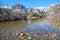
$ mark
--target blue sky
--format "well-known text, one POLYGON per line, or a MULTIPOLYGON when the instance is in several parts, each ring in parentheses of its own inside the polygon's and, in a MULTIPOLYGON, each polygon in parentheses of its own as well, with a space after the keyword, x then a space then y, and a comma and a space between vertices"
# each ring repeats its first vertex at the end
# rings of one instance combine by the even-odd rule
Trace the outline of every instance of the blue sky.
POLYGON ((60 2, 60 0, 0 0, 2 1, 4 5, 11 6, 15 4, 15 3, 19 3, 22 4, 27 7, 48 7, 52 4, 59 2, 60 2))

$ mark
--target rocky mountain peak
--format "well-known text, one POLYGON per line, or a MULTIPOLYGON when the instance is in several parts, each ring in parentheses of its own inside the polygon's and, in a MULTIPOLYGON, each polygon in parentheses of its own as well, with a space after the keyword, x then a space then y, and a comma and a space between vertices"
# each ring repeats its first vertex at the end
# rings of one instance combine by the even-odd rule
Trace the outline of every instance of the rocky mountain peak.
POLYGON ((16 4, 12 6, 12 8, 17 9, 24 9, 26 7, 24 5, 17 3, 16 4))

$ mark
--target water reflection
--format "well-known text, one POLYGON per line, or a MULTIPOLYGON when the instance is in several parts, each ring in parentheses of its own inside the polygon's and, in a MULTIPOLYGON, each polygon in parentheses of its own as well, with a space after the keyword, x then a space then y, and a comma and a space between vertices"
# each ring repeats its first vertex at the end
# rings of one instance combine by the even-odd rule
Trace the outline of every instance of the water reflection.
POLYGON ((49 20, 49 23, 54 27, 60 30, 60 18, 53 18, 49 20))
POLYGON ((7 22, 0 22, 0 40, 59 40, 60 38, 60 31, 57 29, 51 26, 47 20, 42 20, 38 19, 40 20, 20 20, 7 22))
POLYGON ((25 22, 24 20, 18 20, 20 21, 16 21, 4 22, 0 22, 0 28, 1 30, 4 29, 2 30, 7 29, 9 28, 9 29, 13 27, 16 27, 17 29, 24 26, 25 22))

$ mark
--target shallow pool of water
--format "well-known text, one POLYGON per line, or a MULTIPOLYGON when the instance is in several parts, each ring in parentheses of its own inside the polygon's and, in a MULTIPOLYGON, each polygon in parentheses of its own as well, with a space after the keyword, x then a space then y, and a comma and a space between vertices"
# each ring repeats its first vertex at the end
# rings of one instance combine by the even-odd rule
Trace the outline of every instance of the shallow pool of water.
POLYGON ((4 22, 0 22, 0 40, 60 40, 60 29, 54 27, 46 20, 15 20, 17 21, 4 22))

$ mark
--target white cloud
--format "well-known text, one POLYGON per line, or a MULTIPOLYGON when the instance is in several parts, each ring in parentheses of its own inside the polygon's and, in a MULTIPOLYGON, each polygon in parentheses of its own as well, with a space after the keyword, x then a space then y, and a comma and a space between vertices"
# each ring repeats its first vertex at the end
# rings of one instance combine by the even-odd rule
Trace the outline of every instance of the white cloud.
POLYGON ((48 8, 50 7, 35 7, 35 9, 41 9, 48 8))

